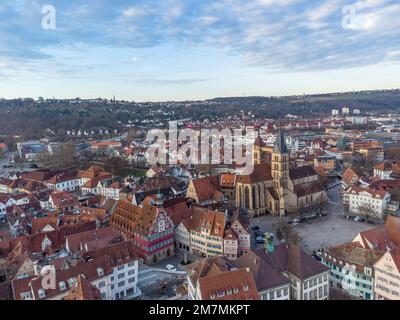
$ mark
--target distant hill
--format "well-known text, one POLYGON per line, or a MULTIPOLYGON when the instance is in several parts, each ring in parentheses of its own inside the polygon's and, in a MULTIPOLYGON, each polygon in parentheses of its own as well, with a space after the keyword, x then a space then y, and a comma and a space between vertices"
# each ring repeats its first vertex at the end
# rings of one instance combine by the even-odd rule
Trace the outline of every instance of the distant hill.
POLYGON ((29 99, 0 100, 0 135, 8 135, 39 136, 51 130, 56 134, 65 134, 66 130, 97 130, 102 129, 126 131, 128 123, 137 126, 143 126, 152 127, 167 123, 167 121, 185 119, 189 121, 225 119, 230 116, 240 116, 242 110, 253 114, 255 119, 279 119, 289 114, 315 118, 321 115, 330 113, 332 108, 340 108, 346 106, 359 109, 363 112, 400 112, 400 90, 384 90, 382 91, 369 91, 312 95, 280 97, 233 97, 217 98, 204 101, 164 102, 148 102, 144 103, 103 100, 68 100, 36 101, 29 99))

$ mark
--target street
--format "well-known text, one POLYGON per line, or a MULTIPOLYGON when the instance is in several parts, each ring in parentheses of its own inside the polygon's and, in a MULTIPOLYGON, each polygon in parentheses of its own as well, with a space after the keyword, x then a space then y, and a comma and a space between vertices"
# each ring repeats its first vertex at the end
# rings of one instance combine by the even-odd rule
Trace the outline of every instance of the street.
MULTIPOLYGON (((142 292, 142 295, 140 299, 144 299, 163 300, 174 297, 176 294, 177 287, 183 284, 186 280, 186 275, 179 275, 175 274, 165 271, 159 266, 147 266, 140 263, 139 270, 138 286, 142 292)), ((167 262, 172 264, 170 258, 167 262)))

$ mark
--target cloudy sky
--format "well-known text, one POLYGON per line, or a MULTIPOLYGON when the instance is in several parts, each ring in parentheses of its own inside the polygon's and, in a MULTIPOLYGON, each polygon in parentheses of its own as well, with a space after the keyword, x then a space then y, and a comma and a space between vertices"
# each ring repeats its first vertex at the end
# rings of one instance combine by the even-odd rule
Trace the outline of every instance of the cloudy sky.
POLYGON ((0 0, 0 97, 10 98, 15 97, 98 97, 134 100, 165 100, 200 99, 223 96, 264 95, 264 96, 390 88, 400 88, 400 0, 146 0, 0 0), (48 4, 55 8, 55 18, 49 10, 48 4))

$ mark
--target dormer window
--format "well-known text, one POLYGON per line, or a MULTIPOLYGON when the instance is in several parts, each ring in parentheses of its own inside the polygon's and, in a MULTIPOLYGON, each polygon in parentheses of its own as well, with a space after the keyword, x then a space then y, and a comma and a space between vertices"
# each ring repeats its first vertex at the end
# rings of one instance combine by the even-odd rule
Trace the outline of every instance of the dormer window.
POLYGON ((242 287, 244 288, 243 289, 244 291, 248 291, 249 289, 250 288, 246 285, 242 287))
POLYGON ((68 284, 71 289, 75 284, 76 282, 76 278, 72 278, 68 279, 68 284))
POLYGON ((103 276, 104 274, 104 269, 102 267, 98 267, 100 268, 97 268, 97 273, 99 276, 103 276))
POLYGON ((233 290, 233 291, 235 294, 238 293, 239 290, 236 288, 234 289, 233 290))
POLYGON ((59 284, 60 289, 61 291, 65 291, 67 289, 66 285, 64 281, 61 281, 59 284))
POLYGON ((38 292, 39 298, 42 299, 46 297, 46 294, 44 289, 39 289, 38 292))
POLYGON ((225 292, 223 291, 217 293, 217 297, 224 297, 225 296, 225 292))

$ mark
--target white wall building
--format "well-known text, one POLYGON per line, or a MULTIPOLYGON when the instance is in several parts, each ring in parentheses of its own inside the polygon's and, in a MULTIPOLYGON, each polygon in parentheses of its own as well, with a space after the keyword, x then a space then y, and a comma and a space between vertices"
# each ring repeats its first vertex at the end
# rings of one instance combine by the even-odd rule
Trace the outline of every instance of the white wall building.
POLYGON ((390 195, 387 191, 381 190, 372 190, 368 188, 363 188, 355 186, 346 191, 348 197, 349 211, 355 213, 363 213, 370 212, 368 214, 376 217, 381 218, 387 206, 390 202, 390 195))

